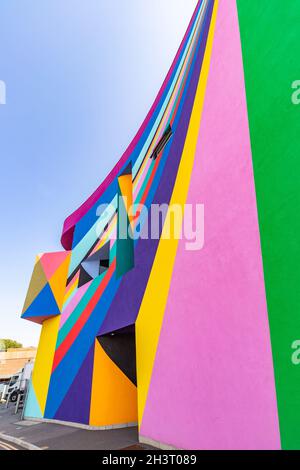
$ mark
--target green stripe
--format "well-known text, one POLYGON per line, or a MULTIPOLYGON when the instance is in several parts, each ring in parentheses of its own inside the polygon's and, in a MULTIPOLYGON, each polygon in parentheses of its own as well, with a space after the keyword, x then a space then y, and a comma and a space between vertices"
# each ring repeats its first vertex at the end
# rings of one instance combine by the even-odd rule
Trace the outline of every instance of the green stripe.
POLYGON ((104 273, 102 275, 93 280, 90 286, 68 319, 64 324, 60 330, 58 336, 56 347, 56 349, 59 347, 73 327, 78 320, 96 291, 104 277, 104 273))
POLYGON ((300 106, 293 105, 291 99, 293 82, 300 78, 300 1, 264 0, 237 0, 242 44, 249 118, 257 199, 267 299, 272 345, 282 446, 285 449, 300 449, 300 365, 293 365, 291 358, 293 341, 300 338, 300 106))
POLYGON ((116 245, 116 277, 119 278, 121 277, 134 267, 134 243, 128 215, 121 192, 120 187, 118 189, 118 199, 119 203, 118 208, 117 236, 116 245), (127 233, 127 238, 122 238, 119 236, 126 236, 127 233), (122 230, 126 231, 126 233, 122 234, 122 230), (121 226, 124 224, 124 227, 121 226))

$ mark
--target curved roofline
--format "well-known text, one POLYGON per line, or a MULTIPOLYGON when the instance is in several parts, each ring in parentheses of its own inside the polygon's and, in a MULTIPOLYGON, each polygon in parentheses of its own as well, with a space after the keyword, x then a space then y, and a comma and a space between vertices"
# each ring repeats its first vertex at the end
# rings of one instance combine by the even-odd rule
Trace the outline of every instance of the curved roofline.
POLYGON ((181 53, 196 16, 198 8, 202 0, 199 0, 189 24, 187 30, 165 79, 158 93, 154 102, 140 128, 130 144, 120 159, 115 166, 100 185, 84 203, 69 216, 68 216, 64 222, 61 238, 61 244, 65 250, 72 250, 74 230, 76 225, 81 219, 91 208, 104 192, 117 175, 136 145, 143 133, 162 95, 171 75, 175 68, 177 60, 181 53))

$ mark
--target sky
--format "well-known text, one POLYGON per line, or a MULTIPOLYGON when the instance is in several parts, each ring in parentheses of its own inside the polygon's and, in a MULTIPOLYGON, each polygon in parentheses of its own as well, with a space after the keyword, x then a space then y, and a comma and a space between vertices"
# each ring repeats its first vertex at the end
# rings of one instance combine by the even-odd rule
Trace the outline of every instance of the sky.
POLYGON ((64 220, 95 190, 120 157, 134 136, 152 104, 173 60, 198 0, 10 0, 0 2, 0 80, 6 84, 6 105, 0 105, 0 200, 1 219, 0 242, 2 268, 0 272, 0 338, 11 338, 22 342, 24 346, 37 345, 41 327, 20 318, 36 255, 43 252, 61 251, 60 238, 64 220))

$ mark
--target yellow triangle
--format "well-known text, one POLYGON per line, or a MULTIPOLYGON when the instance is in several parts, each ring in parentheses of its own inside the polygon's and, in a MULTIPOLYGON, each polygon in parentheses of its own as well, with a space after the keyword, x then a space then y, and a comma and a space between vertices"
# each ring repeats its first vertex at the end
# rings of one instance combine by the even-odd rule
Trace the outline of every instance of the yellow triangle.
POLYGON ((137 388, 107 355, 96 339, 95 344, 94 363, 92 389, 90 413, 90 426, 105 426, 117 424, 133 423, 137 421, 137 388))
POLYGON ((70 259, 70 253, 58 268, 49 281, 50 286, 58 306, 60 310, 62 309, 65 293, 68 274, 69 263, 70 259))
POLYGON ((36 261, 30 282, 26 297, 23 308, 22 315, 28 308, 48 282, 41 263, 39 257, 36 257, 36 261))
MULTIPOLYGON (((132 180, 132 176, 131 174, 129 175, 124 175, 119 177, 118 180, 119 185, 122 197, 127 199, 124 200, 124 201, 127 213, 128 213, 129 210, 133 203, 133 197, 132 180)), ((132 215, 130 215, 130 222, 132 218, 132 215)))

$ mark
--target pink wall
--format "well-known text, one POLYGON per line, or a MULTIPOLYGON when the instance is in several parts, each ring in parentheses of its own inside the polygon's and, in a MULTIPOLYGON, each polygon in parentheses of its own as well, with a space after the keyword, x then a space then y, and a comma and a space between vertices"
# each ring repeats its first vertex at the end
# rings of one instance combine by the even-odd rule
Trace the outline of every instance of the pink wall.
POLYGON ((205 245, 201 252, 189 252, 185 250, 185 241, 180 242, 154 368, 140 433, 152 439, 184 449, 280 449, 280 443, 272 359, 267 314, 250 146, 239 33, 235 0, 220 0, 211 67, 195 163, 187 203, 205 203, 205 245))

